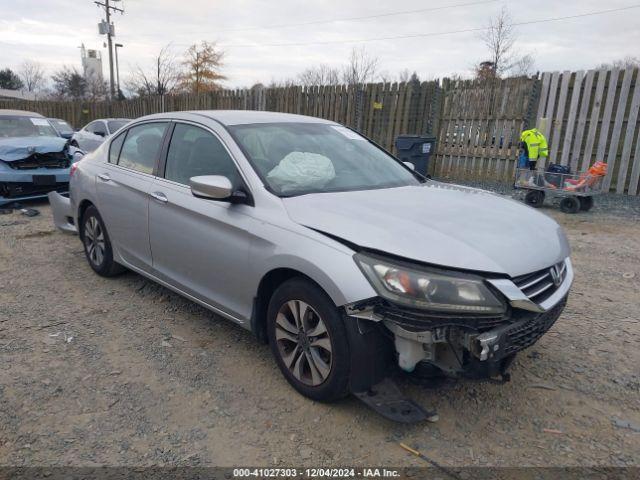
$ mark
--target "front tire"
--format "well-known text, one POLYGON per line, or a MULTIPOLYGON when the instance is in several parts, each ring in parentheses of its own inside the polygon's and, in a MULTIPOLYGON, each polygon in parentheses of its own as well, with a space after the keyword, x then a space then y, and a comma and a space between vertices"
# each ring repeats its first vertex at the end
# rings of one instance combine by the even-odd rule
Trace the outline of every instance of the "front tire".
POLYGON ((80 237, 82 240, 86 257, 89 264, 96 273, 102 276, 109 277, 114 276, 123 272, 125 268, 113 260, 113 252, 110 240, 104 223, 97 209, 92 205, 87 208, 82 216, 81 223, 80 237))
POLYGON ((274 293, 269 304, 267 320, 267 331, 272 352, 281 371, 287 380, 299 393, 313 400, 328 402, 347 396, 350 376, 350 350, 341 314, 326 293, 312 282, 304 278, 294 278, 282 284, 274 293))
POLYGON ((530 190, 525 197, 525 203, 533 208, 537 208, 541 207, 544 201, 545 195, 543 191, 535 190, 530 190))

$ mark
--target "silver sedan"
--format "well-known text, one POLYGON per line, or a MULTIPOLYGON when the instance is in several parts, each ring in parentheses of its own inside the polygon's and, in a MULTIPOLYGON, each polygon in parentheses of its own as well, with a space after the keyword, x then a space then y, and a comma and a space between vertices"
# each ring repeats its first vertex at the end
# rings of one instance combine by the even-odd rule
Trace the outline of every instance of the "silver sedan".
POLYGON ((269 343, 281 372, 295 389, 312 399, 326 401, 370 390, 396 368, 417 374, 482 377, 508 377, 507 369, 517 352, 531 345, 550 328, 563 310, 573 278, 567 239, 555 221, 529 207, 487 192, 428 180, 361 135, 332 121, 289 114, 245 111, 198 111, 155 114, 133 121, 77 164, 71 176, 70 198, 51 194, 56 225, 68 231, 78 231, 90 266, 99 275, 111 276, 130 268, 254 332, 259 339, 269 343))

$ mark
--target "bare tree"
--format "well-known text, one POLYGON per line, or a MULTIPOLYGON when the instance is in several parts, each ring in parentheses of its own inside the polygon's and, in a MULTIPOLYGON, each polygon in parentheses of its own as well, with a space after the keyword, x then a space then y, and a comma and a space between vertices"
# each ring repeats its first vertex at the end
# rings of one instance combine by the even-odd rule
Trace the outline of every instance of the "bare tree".
POLYGON ((515 76, 529 76, 533 75, 535 68, 535 57, 531 54, 525 54, 515 60, 511 66, 510 71, 510 75, 515 76))
POLYGON ((409 70, 405 68, 406 69, 401 70, 399 74, 398 75, 398 81, 401 82, 408 82, 411 78, 412 74, 409 70))
POLYGON ((336 85, 340 83, 340 75, 339 70, 328 65, 324 64, 320 64, 314 67, 309 67, 298 75, 299 82, 304 86, 333 85, 336 85))
POLYGON ((605 69, 616 68, 620 69, 635 68, 640 68, 640 58, 633 56, 627 56, 623 58, 615 60, 609 63, 602 63, 595 68, 600 69, 605 69))
MULTIPOLYGON (((294 79, 290 78, 286 78, 280 79, 273 78, 268 82, 267 88, 286 88, 291 87, 298 86, 300 83, 294 79)), ((259 84, 260 85, 264 86, 265 85, 259 84)), ((255 85, 251 87, 252 89, 255 85)))
POLYGON ((507 7, 503 7, 495 17, 490 19, 486 29, 480 35, 481 40, 483 41, 488 50, 489 57, 486 61, 493 64, 493 70, 498 77, 504 74, 511 66, 513 56, 512 51, 516 40, 516 36, 511 16, 507 7))
POLYGON ((483 79, 501 77, 508 74, 519 76, 532 74, 534 66, 534 56, 529 53, 519 55, 514 51, 517 37, 512 18, 507 7, 503 6, 499 13, 494 17, 490 19, 486 29, 480 34, 480 38, 487 48, 489 57, 474 67, 476 77, 483 79))
POLYGON ((375 78, 377 71, 379 62, 377 57, 373 57, 368 54, 364 48, 359 49, 354 47, 351 52, 348 64, 343 68, 342 77, 343 82, 349 85, 357 85, 366 83, 371 81, 375 78))
POLYGON ((176 57, 172 52, 170 43, 162 48, 154 58, 150 69, 146 70, 137 64, 131 76, 126 83, 127 89, 141 96, 150 95, 165 95, 173 93, 176 89, 181 76, 180 71, 176 57))
POLYGON ((380 71, 376 76, 381 82, 385 83, 389 83, 394 82, 420 84, 420 80, 416 71, 412 72, 408 69, 405 68, 397 74, 391 74, 388 70, 380 71))
POLYGON ((29 92, 38 92, 44 87, 45 79, 45 72, 43 66, 37 62, 28 60, 23 62, 19 69, 18 73, 24 85, 24 88, 29 92))
POLYGON ((85 84, 86 86, 84 96, 87 99, 92 101, 105 100, 109 92, 107 83, 96 75, 85 75, 85 84))

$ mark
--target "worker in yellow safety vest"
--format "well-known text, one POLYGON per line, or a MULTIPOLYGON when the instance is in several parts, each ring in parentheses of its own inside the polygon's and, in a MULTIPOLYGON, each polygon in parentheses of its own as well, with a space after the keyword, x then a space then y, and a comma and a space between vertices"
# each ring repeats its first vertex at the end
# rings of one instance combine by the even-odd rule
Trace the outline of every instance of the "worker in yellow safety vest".
POLYGON ((530 170, 535 170, 538 158, 541 157, 548 158, 548 145, 545 137, 536 127, 531 129, 525 130, 521 133, 520 142, 521 140, 521 147, 523 148, 528 159, 528 166, 530 170))
POLYGON ((520 141, 521 155, 518 166, 520 168, 519 181, 520 184, 528 184, 531 186, 536 186, 540 180, 540 176, 535 173, 537 162, 539 157, 548 158, 548 145, 545 136, 536 128, 525 130, 521 133, 520 141))

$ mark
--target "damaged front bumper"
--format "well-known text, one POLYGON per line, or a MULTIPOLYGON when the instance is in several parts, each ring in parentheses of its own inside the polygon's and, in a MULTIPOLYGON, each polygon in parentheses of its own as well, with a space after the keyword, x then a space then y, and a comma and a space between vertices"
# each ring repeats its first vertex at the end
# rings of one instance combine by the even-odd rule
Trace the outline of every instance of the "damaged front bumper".
POLYGON ((0 205, 14 202, 41 198, 45 198, 50 191, 64 192, 68 191, 69 179, 69 168, 55 169, 51 169, 41 168, 22 171, 0 171, 0 205))
POLYGON ((73 214, 71 201, 69 197, 61 195, 59 192, 49 192, 48 197, 51 207, 55 226, 64 232, 76 234, 78 233, 73 214))
POLYGON ((398 357, 398 365, 405 371, 412 372, 421 361, 436 366, 448 376, 472 378, 493 378, 497 376, 504 376, 516 353, 534 344, 543 334, 547 332, 559 317, 566 304, 566 296, 555 307, 543 313, 525 312, 512 313, 512 318, 484 318, 480 323, 495 323, 492 328, 471 329, 456 322, 452 324, 445 321, 439 326, 429 330, 423 330, 412 325, 385 319, 384 324, 394 335, 394 342, 398 357))
POLYGON ((407 373, 417 369, 432 371, 434 366, 447 376, 473 378, 489 378, 502 377, 502 381, 508 378, 507 369, 518 352, 532 345, 549 330, 564 310, 573 278, 571 260, 565 259, 566 271, 562 282, 547 291, 543 301, 534 302, 528 297, 510 280, 488 281, 504 295, 509 304, 505 313, 501 315, 470 316, 449 316, 398 305, 378 297, 346 306, 347 314, 353 317, 379 322, 392 334, 398 366, 407 373), (428 365, 427 369, 419 368, 428 365))

